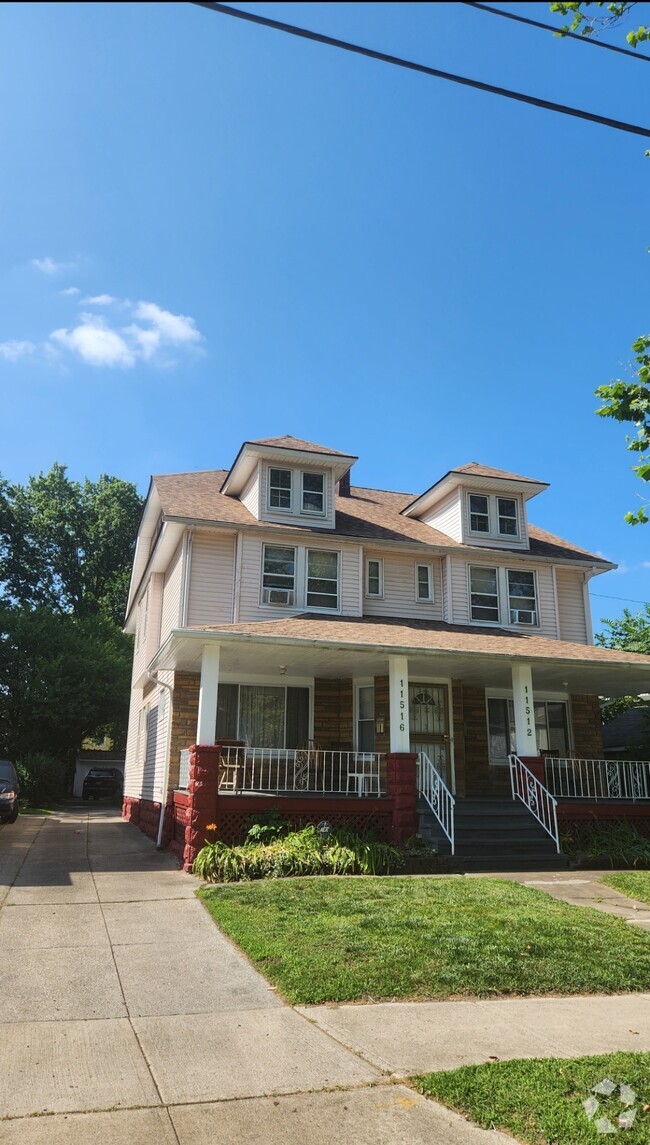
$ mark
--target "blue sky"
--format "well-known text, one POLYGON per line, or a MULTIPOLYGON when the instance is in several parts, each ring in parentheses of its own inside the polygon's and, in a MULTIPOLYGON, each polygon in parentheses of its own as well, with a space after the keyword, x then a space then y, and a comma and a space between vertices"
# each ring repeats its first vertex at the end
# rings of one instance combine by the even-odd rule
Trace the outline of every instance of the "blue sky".
MULTIPOLYGON (((338 52, 184 4, 7 4, 0 7, 0 151, 2 155, 0 281, 1 473, 16 482, 59 459, 76 478, 114 472, 146 489, 149 474, 226 466, 245 438, 289 433, 359 454, 355 483, 420 492, 453 465, 474 460, 546 480, 552 487, 531 504, 532 521, 619 562, 621 569, 593 582, 595 619, 650 599, 650 527, 631 529, 622 518, 644 492, 624 448, 625 429, 594 417, 594 386, 630 372, 630 342, 647 331, 648 161, 641 139, 338 52)), ((650 123, 650 67, 453 4, 268 4, 244 7, 449 70, 634 122, 650 123)), ((547 20, 546 4, 510 5, 547 20)), ((650 4, 640 4, 634 22, 650 18, 650 4)))

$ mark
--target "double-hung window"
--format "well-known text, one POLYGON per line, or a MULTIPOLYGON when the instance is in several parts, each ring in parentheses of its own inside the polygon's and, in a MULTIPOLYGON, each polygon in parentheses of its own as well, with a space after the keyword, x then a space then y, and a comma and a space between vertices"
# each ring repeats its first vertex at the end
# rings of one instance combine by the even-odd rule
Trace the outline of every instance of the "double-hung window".
POLYGON ((432 566, 429 564, 416 564, 416 599, 420 602, 433 602, 433 585, 432 566))
POLYGON ((490 533, 489 500, 487 496, 474 494, 470 494, 469 498, 470 516, 470 528, 473 532, 482 533, 490 533))
POLYGON ((302 472, 302 512, 307 513, 324 515, 325 511, 325 481, 324 474, 318 473, 302 472))
POLYGON ((480 621, 499 622, 499 599, 497 569, 480 566, 470 566, 469 572, 470 584, 470 601, 471 619, 480 621))
POLYGON ((517 498, 502 497, 491 494, 480 494, 468 493, 469 529, 471 534, 498 539, 513 539, 520 540, 520 531, 517 498))
POLYGON ((295 600, 295 549, 291 547, 265 545, 264 550, 263 562, 262 599, 263 603, 293 605, 295 600))
POLYGON ((338 566, 339 560, 337 552, 318 550, 307 550, 306 600, 307 606, 334 609, 338 609, 338 566))
POLYGON ((269 468, 269 507, 273 509, 278 509, 291 511, 292 506, 292 474, 290 470, 275 468, 269 468))
POLYGON ((379 598, 383 597, 383 561, 380 559, 368 559, 366 563, 366 596, 379 598))
POLYGON ((507 570, 509 612, 510 624, 517 624, 537 625, 537 613, 535 579, 534 571, 507 570))

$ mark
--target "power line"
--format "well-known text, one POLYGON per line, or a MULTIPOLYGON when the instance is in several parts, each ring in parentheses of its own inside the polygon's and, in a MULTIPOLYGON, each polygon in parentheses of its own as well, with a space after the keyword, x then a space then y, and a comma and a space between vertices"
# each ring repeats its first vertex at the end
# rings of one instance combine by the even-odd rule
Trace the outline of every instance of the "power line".
POLYGON ((588 44, 621 54, 646 62, 650 62, 650 56, 616 45, 610 44, 568 31, 562 32, 555 26, 481 3, 471 0, 461 0, 466 6, 531 26, 549 31, 558 36, 574 39, 584 44, 588 44))
POLYGON ((620 601, 624 603, 637 603, 645 605, 650 604, 650 602, 633 598, 624 598, 617 596, 612 596, 610 595, 591 592, 591 596, 620 601))
POLYGON ((650 129, 571 107, 444 71, 296 26, 271 19, 208 0, 190 0, 195 4, 220 14, 226 15, 349 52, 413 71, 514 100, 558 113, 593 122, 621 131, 650 138, 650 129))

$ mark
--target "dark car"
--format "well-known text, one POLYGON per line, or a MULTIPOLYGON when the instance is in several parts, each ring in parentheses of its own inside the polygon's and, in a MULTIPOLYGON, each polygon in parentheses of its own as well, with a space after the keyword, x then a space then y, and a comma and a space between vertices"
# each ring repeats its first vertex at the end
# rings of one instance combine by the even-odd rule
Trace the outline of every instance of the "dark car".
POLYGON ((83 800, 106 798, 117 800, 121 798, 123 782, 122 774, 119 769, 111 768, 92 768, 87 774, 83 781, 82 796, 83 800))
POLYGON ((10 761, 0 759, 0 823, 14 823, 18 816, 19 781, 15 767, 10 761))

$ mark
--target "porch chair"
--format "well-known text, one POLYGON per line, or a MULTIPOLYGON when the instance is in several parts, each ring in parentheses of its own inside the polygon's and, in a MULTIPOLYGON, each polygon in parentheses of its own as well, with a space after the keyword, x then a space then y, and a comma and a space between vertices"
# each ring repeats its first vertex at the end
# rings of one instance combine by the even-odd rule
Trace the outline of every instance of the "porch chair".
POLYGON ((356 788, 356 792, 359 797, 374 794, 379 795, 379 776, 372 771, 371 766, 375 757, 373 753, 356 752, 352 764, 352 768, 347 771, 347 792, 350 793, 350 783, 356 788))

